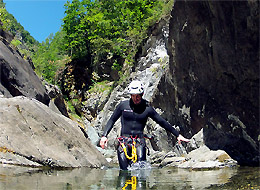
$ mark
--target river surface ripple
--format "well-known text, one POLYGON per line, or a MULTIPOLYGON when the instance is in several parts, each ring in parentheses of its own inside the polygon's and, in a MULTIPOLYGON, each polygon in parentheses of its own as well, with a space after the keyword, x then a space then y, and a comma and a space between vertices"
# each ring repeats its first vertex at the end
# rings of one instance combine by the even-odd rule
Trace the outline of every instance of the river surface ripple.
POLYGON ((237 167, 212 170, 194 170, 175 168, 152 168, 127 171, 120 171, 117 167, 113 168, 99 169, 82 168, 69 170, 61 170, 32 168, 6 165, 0 165, 0 190, 76 190, 80 189, 89 190, 102 190, 125 189, 137 190, 140 189, 157 189, 165 190, 172 189, 176 190, 193 189, 197 190, 204 189, 260 189, 260 167, 237 167))

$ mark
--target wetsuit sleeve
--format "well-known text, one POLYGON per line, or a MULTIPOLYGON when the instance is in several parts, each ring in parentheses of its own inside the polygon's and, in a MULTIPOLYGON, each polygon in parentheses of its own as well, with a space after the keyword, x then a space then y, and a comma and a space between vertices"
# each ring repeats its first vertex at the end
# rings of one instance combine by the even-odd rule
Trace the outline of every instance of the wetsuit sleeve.
POLYGON ((177 137, 179 136, 179 132, 169 123, 157 113, 154 109, 155 108, 150 107, 151 111, 150 109, 150 117, 157 123, 162 127, 168 131, 170 132, 177 137))
POLYGON ((118 120, 122 113, 121 109, 122 105, 122 103, 120 103, 116 108, 112 115, 108 121, 106 125, 102 136, 108 137, 107 136, 113 127, 114 123, 118 120))

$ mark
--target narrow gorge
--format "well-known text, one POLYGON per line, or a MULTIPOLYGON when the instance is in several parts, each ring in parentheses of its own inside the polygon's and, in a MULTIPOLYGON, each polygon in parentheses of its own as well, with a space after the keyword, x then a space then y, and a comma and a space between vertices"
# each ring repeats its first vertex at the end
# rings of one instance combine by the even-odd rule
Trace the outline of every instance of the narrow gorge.
MULTIPOLYGON (((143 43, 136 55, 136 59, 131 74, 110 93, 104 93, 101 97, 93 95, 83 105, 84 111, 90 115, 85 115, 83 128, 77 121, 73 121, 69 118, 64 101, 58 91, 51 89, 52 85, 44 85, 34 72, 29 62, 23 59, 21 53, 10 45, 12 35, 1 30, 0 47, 0 96, 1 107, 0 112, 2 133, 0 137, 1 158, 0 162, 21 165, 67 167, 100 167, 109 163, 104 159, 116 161, 114 146, 115 137, 119 135, 120 121, 117 122, 109 135, 109 144, 107 150, 101 150, 98 144, 106 123, 119 102, 129 98, 126 89, 131 80, 136 79, 140 80, 144 83, 145 91, 144 98, 149 101, 166 120, 173 125, 185 136, 192 139, 191 143, 178 145, 175 138, 155 123, 149 120, 145 132, 154 136, 154 142, 148 142, 150 153, 149 160, 156 165, 163 166, 172 165, 182 162, 182 167, 189 168, 193 165, 184 165, 186 161, 195 159, 196 156, 203 154, 212 155, 212 159, 223 163, 223 157, 228 161, 236 161, 239 165, 254 166, 259 166, 260 158, 259 143, 260 139, 259 116, 259 1, 176 1, 169 15, 165 16, 150 29, 148 37, 143 43), (182 155, 187 155, 187 159, 181 159, 182 155), (193 154, 195 150, 199 150, 198 154, 193 154)), ((222 164, 209 167, 223 166, 222 164)))

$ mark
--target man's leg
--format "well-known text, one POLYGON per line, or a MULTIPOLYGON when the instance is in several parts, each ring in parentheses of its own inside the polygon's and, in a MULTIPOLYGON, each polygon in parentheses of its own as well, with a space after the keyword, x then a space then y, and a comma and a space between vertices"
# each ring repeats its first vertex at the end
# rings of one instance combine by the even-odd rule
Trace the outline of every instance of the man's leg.
POLYGON ((119 163, 120 169, 125 170, 127 170, 127 168, 129 164, 129 160, 127 159, 123 150, 120 146, 117 150, 118 159, 119 163))
POLYGON ((138 143, 136 148, 137 156, 137 161, 146 161, 146 148, 145 139, 140 139, 140 143, 138 143))

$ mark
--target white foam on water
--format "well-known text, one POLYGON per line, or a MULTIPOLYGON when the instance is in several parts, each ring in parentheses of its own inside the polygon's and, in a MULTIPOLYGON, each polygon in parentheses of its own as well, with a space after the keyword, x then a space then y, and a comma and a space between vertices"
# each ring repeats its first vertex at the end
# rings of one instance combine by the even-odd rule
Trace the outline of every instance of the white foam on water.
POLYGON ((145 161, 141 161, 137 162, 133 164, 127 168, 130 172, 131 170, 131 175, 134 176, 138 177, 140 179, 144 179, 149 176, 151 171, 152 167, 150 163, 145 161))
POLYGON ((133 163, 130 167, 129 165, 127 169, 130 171, 135 170, 145 169, 143 170, 147 169, 151 169, 152 168, 150 163, 145 161, 140 161, 135 163, 133 163))

